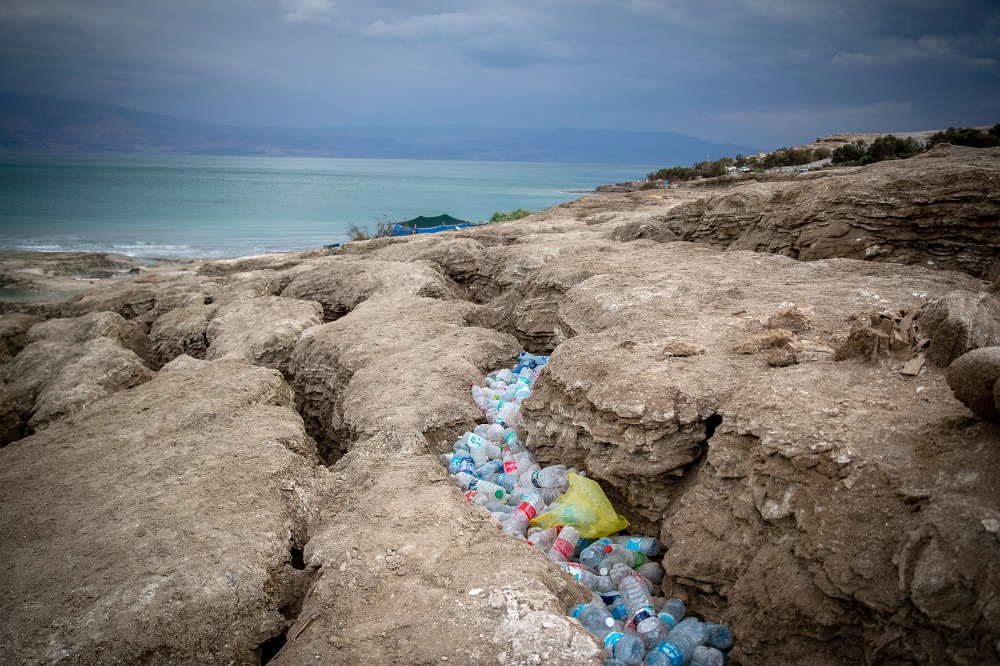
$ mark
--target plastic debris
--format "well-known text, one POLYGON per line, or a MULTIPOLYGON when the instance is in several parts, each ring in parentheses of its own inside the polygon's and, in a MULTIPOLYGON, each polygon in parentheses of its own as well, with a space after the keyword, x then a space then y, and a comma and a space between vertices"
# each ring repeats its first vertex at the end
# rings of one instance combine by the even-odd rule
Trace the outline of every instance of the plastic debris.
MULTIPOLYGON (((653 596, 666 575, 660 561, 663 548, 659 540, 651 536, 620 534, 630 523, 616 512, 598 483, 581 472, 560 464, 541 466, 517 431, 523 420, 522 404, 532 393, 549 357, 520 352, 516 366, 501 369, 472 385, 472 398, 487 421, 456 439, 450 453, 442 454, 440 460, 471 502, 484 507, 501 523, 504 532, 539 549, 595 595, 590 603, 575 605, 566 612, 605 644, 606 666, 628 665, 717 666, 726 663, 733 643, 729 626, 687 617, 684 603, 678 598, 658 600, 653 596)), ((468 593, 473 596, 482 594, 482 588, 475 588, 468 593)))

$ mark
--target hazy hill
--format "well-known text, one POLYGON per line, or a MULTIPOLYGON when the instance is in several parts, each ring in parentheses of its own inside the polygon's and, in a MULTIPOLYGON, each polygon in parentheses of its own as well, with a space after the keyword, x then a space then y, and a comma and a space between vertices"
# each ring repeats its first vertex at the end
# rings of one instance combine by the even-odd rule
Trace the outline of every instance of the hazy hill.
POLYGON ((64 100, 49 96, 0 92, 0 151, 65 153, 92 152, 117 153, 306 156, 525 161, 684 165, 706 159, 758 152, 753 147, 730 144, 718 144, 678 133, 559 129, 555 130, 485 128, 471 125, 410 127, 350 126, 310 128, 221 126, 85 100, 64 100))

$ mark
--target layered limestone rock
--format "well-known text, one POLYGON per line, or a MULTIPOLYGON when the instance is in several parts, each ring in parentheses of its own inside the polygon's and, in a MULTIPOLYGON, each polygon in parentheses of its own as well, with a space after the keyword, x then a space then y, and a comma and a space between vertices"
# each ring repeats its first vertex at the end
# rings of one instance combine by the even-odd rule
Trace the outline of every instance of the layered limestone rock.
POLYGON ((998 394, 991 343, 997 317, 992 276, 998 234, 996 152, 944 148, 914 160, 780 180, 588 197, 517 221, 452 233, 351 243, 334 251, 254 257, 120 279, 61 303, 23 308, 47 320, 2 318, 11 360, 1 366, 0 435, 15 443, 0 450, 4 515, 0 520, 0 633, 13 661, 31 663, 439 663, 601 664, 601 646, 563 612, 589 595, 535 549, 507 536, 448 479, 435 455, 482 419, 469 394, 469 383, 510 362, 521 347, 553 354, 524 410, 528 440, 543 461, 576 466, 601 484, 636 531, 659 536, 667 547, 660 596, 682 596, 692 614, 732 625, 735 663, 990 663, 1000 657, 1000 612, 994 595, 1000 575, 1000 428, 984 405, 998 394), (115 368, 127 356, 136 374, 115 368))
POLYGON ((633 221, 617 234, 623 239, 642 237, 707 242, 729 248, 779 253, 803 260, 844 257, 870 261, 921 264, 963 271, 990 281, 1000 276, 1000 262, 995 231, 1000 215, 1000 148, 980 149, 942 145, 911 159, 878 163, 857 169, 799 174, 790 181, 757 183, 749 176, 730 187, 722 187, 673 208, 656 223, 633 221))

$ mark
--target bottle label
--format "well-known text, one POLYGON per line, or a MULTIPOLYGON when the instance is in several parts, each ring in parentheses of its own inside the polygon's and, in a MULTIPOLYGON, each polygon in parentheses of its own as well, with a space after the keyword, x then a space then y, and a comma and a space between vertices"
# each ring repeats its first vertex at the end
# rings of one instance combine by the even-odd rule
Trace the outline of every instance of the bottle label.
POLYGON ((531 482, 534 487, 540 489, 543 487, 539 484, 538 479, 539 471, 538 473, 537 471, 532 474, 531 478, 531 482))
POLYGON ((584 604, 578 604, 572 612, 570 616, 578 619, 586 605, 584 604))
POLYGON ((641 543, 642 537, 630 537, 625 544, 627 549, 635 551, 639 551, 641 543))
POLYGON ((479 494, 476 490, 470 490, 465 493, 465 495, 466 499, 471 502, 474 501, 475 497, 479 494))
POLYGON ((504 440, 507 444, 512 446, 517 440, 517 433, 512 431, 508 433, 504 436, 504 440))
POLYGON ((574 548, 568 541, 560 537, 556 539, 551 548, 552 550, 561 555, 568 560, 572 555, 574 548))
POLYGON ((680 649, 673 643, 669 641, 664 641, 655 647, 653 651, 658 652, 666 656, 672 666, 682 666, 684 659, 680 649))
POLYGON ((537 512, 534 506, 528 501, 523 501, 517 508, 524 513, 528 518, 529 521, 535 517, 537 512))
POLYGON ((613 656, 617 645, 620 640, 625 634, 621 632, 610 632, 605 638, 605 648, 609 656, 613 656))
POLYGON ((638 552, 635 564, 634 563, 633 568, 637 568, 646 562, 646 556, 638 552))
POLYGON ((620 599, 620 593, 616 592, 610 592, 612 593, 600 594, 602 601, 606 605, 611 605, 620 599))
POLYGON ((503 468, 505 473, 514 473, 518 471, 517 463, 513 460, 503 462, 503 468))
POLYGON ((655 617, 656 615, 655 609, 651 606, 645 606, 636 611, 633 615, 628 625, 637 627, 642 621, 651 617, 655 617))
POLYGON ((570 562, 565 562, 561 564, 565 570, 569 573, 578 581, 580 581, 582 574, 583 568, 581 564, 570 562))

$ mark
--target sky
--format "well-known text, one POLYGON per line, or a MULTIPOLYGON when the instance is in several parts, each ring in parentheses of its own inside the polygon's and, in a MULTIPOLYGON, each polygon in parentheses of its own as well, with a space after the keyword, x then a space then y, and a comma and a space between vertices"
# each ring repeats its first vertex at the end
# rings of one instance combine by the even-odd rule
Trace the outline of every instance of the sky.
POLYGON ((463 124, 497 127, 660 130, 771 149, 839 132, 903 132, 1000 123, 1000 1, 991 0, 373 0, 0 0, 0 90, 97 101, 213 123, 246 126, 398 125, 463 124))

